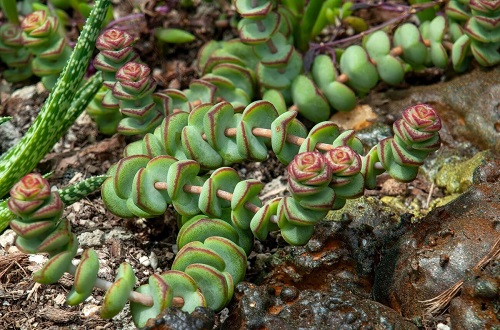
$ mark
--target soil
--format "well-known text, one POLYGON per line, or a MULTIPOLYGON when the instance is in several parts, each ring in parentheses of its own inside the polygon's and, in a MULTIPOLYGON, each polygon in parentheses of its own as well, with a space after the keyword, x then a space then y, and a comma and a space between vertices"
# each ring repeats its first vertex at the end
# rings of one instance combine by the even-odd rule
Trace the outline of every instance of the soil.
MULTIPOLYGON (((103 298, 103 291, 95 290, 93 296, 83 304, 72 307, 65 304, 65 297, 72 285, 71 276, 66 274, 56 285, 40 285, 31 280, 31 273, 43 264, 44 256, 33 256, 17 253, 12 241, 8 241, 0 249, 0 329, 134 329, 127 307, 118 317, 106 321, 99 317, 98 308, 103 298)), ((145 283, 150 275, 169 269, 176 253, 177 220, 173 209, 169 209, 164 216, 151 219, 120 219, 106 210, 99 193, 95 193, 67 208, 64 215, 71 223, 73 230, 78 236, 83 248, 93 247, 98 253, 101 263, 100 277, 112 281, 116 270, 122 261, 130 263, 136 272, 140 284, 145 283)), ((165 13, 153 10, 160 2, 152 0, 140 2, 146 16, 139 23, 127 21, 119 25, 138 36, 139 40, 135 47, 142 59, 152 67, 159 87, 185 89, 191 80, 198 77, 195 62, 198 50, 207 41, 213 39, 228 39, 235 36, 235 31, 230 22, 234 12, 223 0, 224 7, 205 3, 186 9, 173 9, 165 13), (160 45, 154 41, 152 30, 159 26, 184 29, 196 35, 196 42, 181 45, 160 45)), ((119 160, 123 149, 131 139, 116 135, 109 137, 99 133, 96 126, 87 115, 83 114, 64 137, 34 170, 41 173, 54 172, 49 178, 51 185, 61 188, 85 178, 95 175, 105 174, 111 165, 119 160)), ((2 81, 0 116, 12 115, 13 134, 22 135, 36 116, 48 93, 34 80, 11 85, 2 81), (33 97, 16 96, 13 91, 35 86, 33 97)), ((445 190, 435 187, 425 176, 419 176, 416 181, 408 184, 396 182, 388 176, 380 176, 376 189, 367 191, 367 195, 379 199, 385 196, 396 196, 400 203, 406 207, 415 203, 430 205, 434 199, 445 195, 445 190)), ((285 167, 271 154, 266 162, 235 165, 241 176, 247 178, 255 178, 271 185, 263 193, 264 199, 282 195, 286 189, 285 167)), ((268 240, 255 243, 255 249, 250 256, 246 280, 251 282, 259 278, 263 265, 263 256, 268 257, 286 244, 279 235, 273 234, 268 240)), ((115 12, 122 18, 133 13, 133 1, 114 1, 115 12)), ((428 70, 427 75, 412 75, 411 82, 427 84, 430 79, 439 80, 445 72, 428 70)), ((448 323, 448 313, 426 321, 422 328, 435 328, 438 323, 448 323)), ((380 115, 372 121, 384 123, 395 121, 393 117, 380 115)), ((217 323, 220 327, 225 316, 224 312, 217 314, 217 323)), ((377 17, 370 17, 376 22, 381 20, 377 17)), ((163 1, 168 4, 174 1, 163 1)), ((0 66, 0 72, 5 68, 0 66)))

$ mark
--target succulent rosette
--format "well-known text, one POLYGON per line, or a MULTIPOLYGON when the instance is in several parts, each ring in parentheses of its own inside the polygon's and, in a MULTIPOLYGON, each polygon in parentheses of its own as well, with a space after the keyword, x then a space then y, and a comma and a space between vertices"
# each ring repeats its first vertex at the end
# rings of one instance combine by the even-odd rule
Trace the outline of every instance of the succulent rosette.
POLYGON ((33 212, 45 202, 51 195, 49 182, 39 174, 29 174, 21 179, 20 181, 11 188, 10 193, 11 197, 8 201, 8 205, 12 212, 19 216, 24 216, 33 212))
POLYGON ((94 66, 99 70, 103 72, 104 84, 109 88, 113 88, 115 81, 115 74, 125 63, 133 61, 135 62, 138 58, 138 54, 135 53, 132 46, 135 42, 135 38, 127 32, 116 29, 109 29, 99 36, 96 42, 96 48, 100 51, 94 61, 94 66))
POLYGON ((116 132, 119 124, 123 117, 119 109, 119 102, 117 98, 113 96, 112 91, 116 82, 116 72, 128 62, 139 62, 139 57, 132 47, 135 42, 135 38, 130 34, 125 31, 114 29, 109 29, 102 33, 98 38, 96 42, 96 48, 100 51, 97 55, 93 63, 95 68, 101 72, 103 77, 103 86, 99 92, 94 98, 87 108, 87 112, 97 123, 101 132, 105 134, 112 134, 116 132))
POLYGON ((395 134, 394 138, 388 138, 381 141, 378 145, 378 157, 384 169, 393 177, 399 180, 407 182, 412 180, 417 176, 418 168, 422 164, 429 153, 439 149, 441 143, 439 133, 441 126, 441 121, 433 107, 427 104, 418 104, 404 110, 402 118, 396 121, 393 126, 395 134))
POLYGON ((330 183, 332 172, 331 168, 327 164, 323 155, 319 152, 305 152, 297 155, 288 166, 288 183, 290 191, 293 195, 300 196, 306 196, 318 192, 321 188, 326 186, 330 183))
POLYGON ((114 87, 113 94, 120 99, 131 99, 136 98, 145 93, 151 92, 155 89, 156 85, 151 77, 151 69, 146 65, 133 62, 129 62, 116 72, 116 79, 119 83, 114 87))
POLYGON ((124 31, 116 29, 107 30, 99 36, 96 42, 96 48, 101 51, 103 55, 111 59, 119 59, 124 57, 131 53, 133 49, 130 47, 134 44, 135 40, 132 35, 124 31))
POLYGON ((37 249, 39 244, 42 242, 41 237, 50 230, 54 230, 63 212, 64 206, 57 192, 51 192, 49 183, 39 174, 28 174, 12 187, 10 191, 10 197, 7 204, 11 212, 20 218, 11 221, 10 226, 19 236, 16 242, 21 250, 32 253, 37 249), (31 238, 41 238, 32 244, 26 244, 31 238))
POLYGON ((360 155, 348 146, 339 146, 327 151, 324 156, 328 167, 331 168, 332 176, 330 186, 334 189, 337 196, 345 198, 352 198, 360 196, 364 190, 364 178, 361 173, 362 163, 360 155))
POLYGON ((119 133, 126 135, 144 134, 153 131, 160 123, 164 116, 161 102, 155 102, 153 93, 157 85, 152 78, 150 68, 146 65, 134 62, 129 62, 117 71, 116 76, 117 81, 113 89, 112 94, 119 101, 120 113, 126 117, 119 122, 117 129, 119 133))
POLYGON ((58 22, 57 18, 47 15, 46 11, 42 10, 39 10, 32 13, 25 17, 21 24, 21 27, 25 33, 24 38, 24 43, 31 45, 38 45, 43 43, 47 41, 46 37, 50 36, 52 32, 57 30, 58 22))
POLYGON ((6 80, 13 82, 21 81, 28 78, 32 75, 31 64, 32 57, 30 52, 23 46, 22 30, 19 26, 11 23, 4 23, 0 28, 0 59, 7 64, 10 70, 6 70, 3 74, 6 80))
POLYGON ((410 146, 414 149, 428 151, 434 151, 438 149, 440 145, 440 138, 438 132, 441 128, 441 120, 432 106, 425 104, 419 104, 408 108, 403 112, 402 117, 394 123, 395 139, 398 143, 401 139, 406 145, 410 146))
POLYGON ((49 15, 45 10, 40 10, 32 13, 25 17, 21 24, 23 43, 35 57, 31 64, 33 73, 42 78, 43 83, 47 89, 51 89, 54 85, 59 75, 70 56, 72 51, 63 37, 58 34, 58 21, 57 17, 49 15))
POLYGON ((292 195, 302 207, 314 210, 327 210, 331 209, 335 201, 335 194, 333 189, 329 188, 332 173, 331 169, 327 164, 324 157, 320 152, 311 151, 297 154, 288 166, 288 186, 292 195))

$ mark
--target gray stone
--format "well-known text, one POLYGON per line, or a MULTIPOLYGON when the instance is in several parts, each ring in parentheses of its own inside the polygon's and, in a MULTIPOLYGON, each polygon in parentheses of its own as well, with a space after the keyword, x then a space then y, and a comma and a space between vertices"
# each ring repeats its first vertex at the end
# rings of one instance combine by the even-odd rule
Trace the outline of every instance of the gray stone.
POLYGON ((79 242, 82 247, 100 247, 104 242, 104 232, 99 229, 98 229, 91 232, 85 232, 79 235, 78 238, 79 242))

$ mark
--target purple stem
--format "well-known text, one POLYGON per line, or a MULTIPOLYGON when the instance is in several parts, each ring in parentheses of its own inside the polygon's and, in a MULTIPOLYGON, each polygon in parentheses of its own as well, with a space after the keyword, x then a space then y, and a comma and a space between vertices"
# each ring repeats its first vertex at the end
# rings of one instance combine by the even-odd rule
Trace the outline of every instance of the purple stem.
POLYGON ((135 13, 137 14, 132 14, 122 17, 119 18, 112 21, 107 25, 105 29, 109 29, 117 25, 119 25, 123 23, 127 23, 127 25, 134 21, 143 20, 145 19, 145 15, 142 13, 135 13))

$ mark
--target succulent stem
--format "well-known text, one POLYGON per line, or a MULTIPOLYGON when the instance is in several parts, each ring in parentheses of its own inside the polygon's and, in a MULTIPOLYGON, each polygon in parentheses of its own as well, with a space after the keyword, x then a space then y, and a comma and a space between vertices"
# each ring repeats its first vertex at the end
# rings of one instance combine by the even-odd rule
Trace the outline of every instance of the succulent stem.
POLYGON ((266 45, 267 45, 270 51, 270 52, 274 54, 278 52, 278 49, 272 40, 273 39, 270 39, 266 41, 266 45))
MULTIPOLYGON (((142 305, 149 307, 153 306, 154 302, 152 297, 149 295, 134 291, 131 291, 128 298, 129 301, 136 302, 142 305)), ((113 285, 113 282, 108 281, 97 277, 95 284, 94 282, 94 287, 106 291, 113 285)), ((173 297, 173 306, 180 307, 184 306, 184 299, 181 297, 173 297)), ((66 272, 74 276, 76 273, 76 265, 71 264, 66 272)))
MULTIPOLYGON (((184 185, 183 190, 188 193, 201 194, 203 188, 202 186, 188 185, 184 185)), ((229 201, 231 201, 234 195, 230 192, 219 189, 216 192, 217 197, 229 201)), ((262 208, 249 202, 244 203, 245 208, 254 213, 256 213, 262 208)), ((167 182, 155 182, 154 187, 159 190, 168 190, 167 182)), ((271 216, 270 222, 277 223, 277 216, 271 216)))
MULTIPOLYGON (((271 139, 272 137, 272 130, 263 128, 252 128, 252 134, 257 137, 263 137, 271 139)), ((286 138, 287 142, 300 146, 303 144, 306 139, 302 137, 290 134, 288 134, 286 138)), ((335 148, 333 145, 325 143, 319 142, 316 145, 316 149, 323 151, 327 151, 331 150, 335 148)), ((229 128, 225 130, 225 137, 236 137, 237 133, 237 128, 229 128)), ((206 135, 203 133, 202 138, 206 140, 206 135)))

